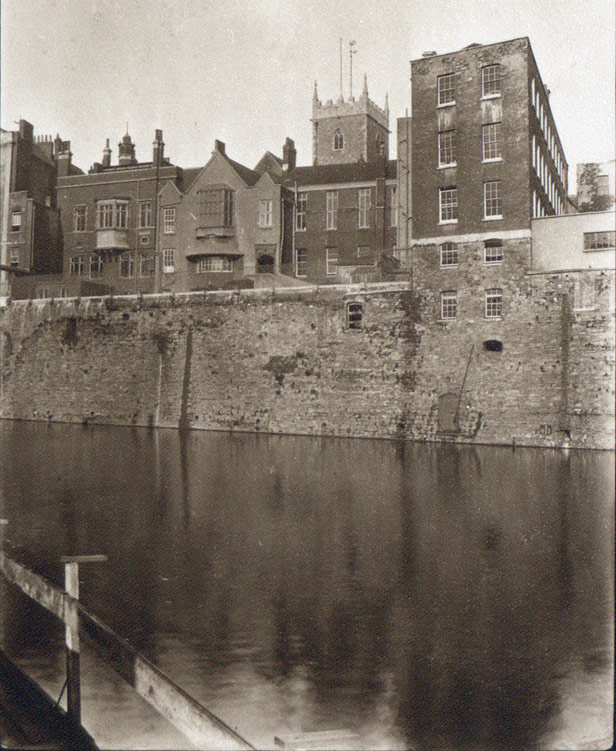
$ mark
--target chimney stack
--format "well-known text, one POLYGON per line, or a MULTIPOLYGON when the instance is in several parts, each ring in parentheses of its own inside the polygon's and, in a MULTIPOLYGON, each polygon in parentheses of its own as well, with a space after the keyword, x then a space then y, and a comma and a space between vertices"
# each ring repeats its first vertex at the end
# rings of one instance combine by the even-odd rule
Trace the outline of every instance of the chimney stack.
POLYGON ((57 138, 55 143, 59 145, 59 150, 56 154, 57 172, 57 176, 60 177, 69 176, 71 169, 72 152, 70 150, 70 141, 61 141, 57 138))
POLYGON ((226 155, 226 148, 225 143, 219 140, 215 140, 215 151, 216 151, 224 155, 226 155))
POLYGON ((111 158, 110 139, 106 139, 106 144, 103 150, 103 154, 102 165, 103 168, 111 166, 111 158))
POLYGON ((164 152, 163 131, 160 129, 155 129, 155 139, 153 143, 153 162, 154 166, 161 166, 164 162, 164 152))

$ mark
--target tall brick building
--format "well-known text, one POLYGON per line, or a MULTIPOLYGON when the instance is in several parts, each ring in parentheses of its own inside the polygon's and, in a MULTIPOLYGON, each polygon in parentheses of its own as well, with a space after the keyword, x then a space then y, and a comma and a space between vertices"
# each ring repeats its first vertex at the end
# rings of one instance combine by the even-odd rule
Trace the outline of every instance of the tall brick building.
MULTIPOLYGON (((400 169, 400 257, 409 270, 421 302, 421 321, 439 323, 442 334, 432 345, 443 367, 437 391, 441 432, 458 432, 463 416, 460 411, 461 393, 470 379, 503 366, 499 354, 515 348, 514 338, 521 335, 519 309, 529 291, 528 273, 532 268, 531 219, 567 212, 567 164, 549 104, 549 91, 543 84, 527 37, 490 45, 473 45, 449 54, 425 53, 421 59, 412 61, 412 118, 398 121, 398 154, 400 169)), ((534 345, 533 331, 527 327, 523 334, 529 347, 534 345)))
MULTIPOLYGON (((549 104, 549 91, 541 80, 528 37, 491 45, 473 45, 454 53, 442 55, 433 53, 412 62, 412 118, 410 130, 411 155, 409 204, 412 217, 412 236, 402 239, 400 244, 437 237, 502 233, 529 229, 531 217, 565 213, 567 194, 567 164, 549 104)), ((406 122, 402 120, 399 129, 399 141, 406 135, 406 122)), ((401 147, 398 155, 404 160, 406 149, 401 147)))
POLYGON ((158 193, 167 182, 182 182, 182 170, 165 158, 162 131, 156 130, 151 161, 138 162, 134 145, 129 135, 124 135, 118 146, 118 165, 111 165, 111 149, 107 140, 101 163, 95 163, 87 174, 58 176, 57 185, 57 202, 60 209, 64 243, 64 276, 67 281, 89 280, 118 293, 154 292, 158 257, 156 245, 158 212, 157 207, 158 193))
POLYGON ((383 266, 391 256, 396 240, 397 208, 396 161, 389 159, 389 108, 380 109, 368 96, 367 83, 365 79, 361 97, 320 102, 315 84, 313 99, 313 166, 295 168, 288 173, 284 183, 295 192, 296 213, 294 243, 294 275, 311 283, 320 284, 375 279, 381 275, 383 266))
POLYGON ((1 262, 3 269, 3 296, 8 295, 9 279, 19 276, 19 287, 27 288, 34 281, 31 275, 43 275, 60 274, 62 270, 62 255, 59 216, 56 200, 56 180, 58 176, 81 173, 79 169, 71 165, 70 142, 48 136, 34 136, 34 128, 28 121, 21 119, 17 131, 2 131, 1 154, 2 176, 2 195, 0 219, 2 240, 1 262))

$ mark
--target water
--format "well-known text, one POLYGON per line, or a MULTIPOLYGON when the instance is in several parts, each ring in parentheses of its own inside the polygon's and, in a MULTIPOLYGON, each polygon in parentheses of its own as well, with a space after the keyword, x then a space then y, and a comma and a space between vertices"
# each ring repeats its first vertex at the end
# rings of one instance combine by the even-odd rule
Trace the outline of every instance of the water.
MULTIPOLYGON (((107 553, 110 562, 81 568, 81 600, 195 697, 258 747, 272 748, 274 735, 345 728, 359 733, 364 749, 469 749, 596 748, 611 745, 613 665, 614 457, 613 453, 410 444, 375 441, 192 432, 184 440, 174 431, 2 422, 2 508, 5 551, 61 584, 60 554, 107 553)), ((61 631, 43 619, 27 625, 25 605, 13 601, 4 625, 4 642, 10 650, 57 672, 61 631)))

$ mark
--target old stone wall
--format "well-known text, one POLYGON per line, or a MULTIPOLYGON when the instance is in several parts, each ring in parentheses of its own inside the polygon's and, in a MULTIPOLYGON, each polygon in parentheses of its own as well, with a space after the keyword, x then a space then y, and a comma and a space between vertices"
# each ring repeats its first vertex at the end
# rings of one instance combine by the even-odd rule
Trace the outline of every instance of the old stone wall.
POLYGON ((613 447, 614 397, 613 315, 609 306, 613 293, 613 273, 587 271, 594 296, 594 310, 575 310, 576 274, 527 275, 525 288, 509 302, 507 317, 488 332, 481 320, 461 325, 439 322, 430 293, 399 284, 145 297, 19 302, 2 311, 2 417, 6 418, 360 437, 389 438, 558 446, 566 439, 574 446, 613 447), (362 328, 348 328, 348 302, 362 306, 362 328), (504 342, 500 353, 483 349, 487 337, 504 342))

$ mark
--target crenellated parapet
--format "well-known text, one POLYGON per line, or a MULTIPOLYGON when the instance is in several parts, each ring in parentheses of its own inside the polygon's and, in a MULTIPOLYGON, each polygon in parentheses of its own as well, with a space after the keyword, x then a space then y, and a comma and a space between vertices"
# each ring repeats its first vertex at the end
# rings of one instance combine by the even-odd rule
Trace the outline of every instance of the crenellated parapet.
POLYGON ((372 117, 380 125, 389 131, 389 104, 386 96, 385 108, 381 108, 369 98, 368 94, 366 77, 364 77, 364 85, 362 93, 358 99, 352 96, 345 99, 341 97, 334 101, 330 99, 323 102, 319 100, 315 81, 313 101, 312 116, 313 121, 329 118, 357 115, 372 117))

